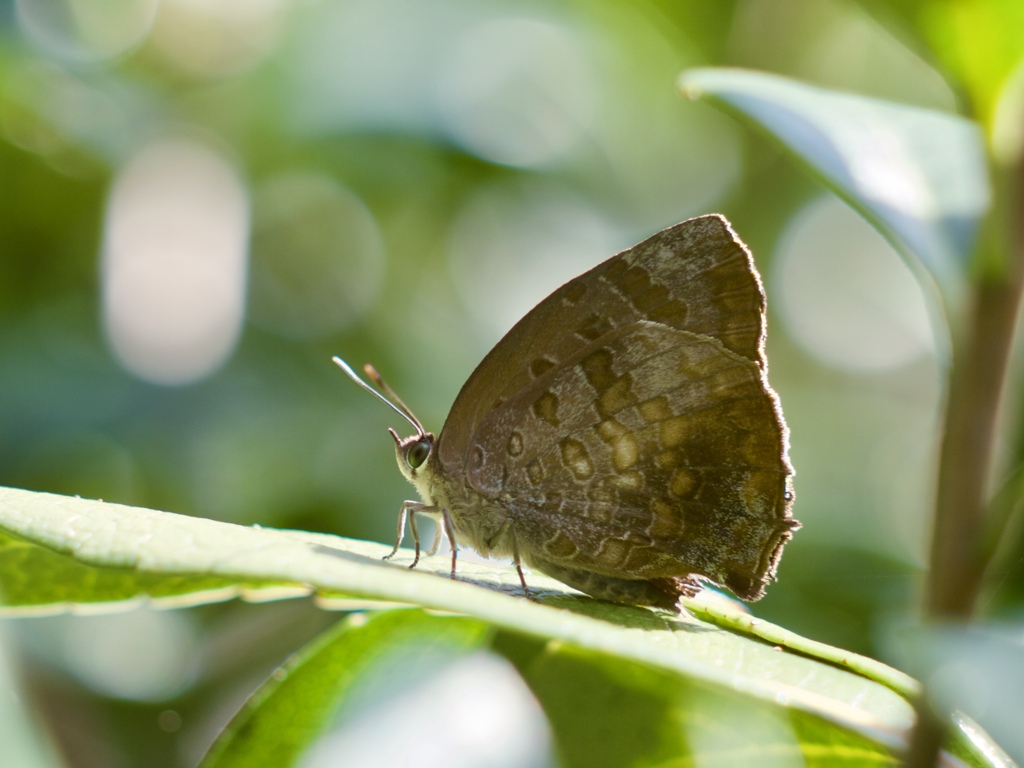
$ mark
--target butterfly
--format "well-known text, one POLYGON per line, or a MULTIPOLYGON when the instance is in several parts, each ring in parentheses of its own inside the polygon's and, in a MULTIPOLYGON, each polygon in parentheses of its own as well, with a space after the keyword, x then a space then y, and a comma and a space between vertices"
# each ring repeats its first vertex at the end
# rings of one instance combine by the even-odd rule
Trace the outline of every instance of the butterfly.
POLYGON ((435 551, 443 528, 451 546, 454 579, 458 546, 467 545, 483 555, 512 559, 528 596, 523 564, 600 600, 678 610, 680 598, 693 596, 709 581, 750 602, 761 598, 798 523, 791 515, 793 470, 788 458, 788 433, 778 397, 767 380, 765 294, 749 250, 721 215, 704 215, 670 227, 566 283, 532 309, 489 352, 463 386, 439 435, 429 432, 371 366, 364 369, 379 389, 369 386, 340 358, 333 359, 356 383, 392 407, 411 424, 416 434, 403 438, 393 429, 398 467, 422 498, 402 503, 394 555, 399 549, 408 520, 416 546, 414 568, 421 552, 415 517, 425 515, 438 521, 435 551))

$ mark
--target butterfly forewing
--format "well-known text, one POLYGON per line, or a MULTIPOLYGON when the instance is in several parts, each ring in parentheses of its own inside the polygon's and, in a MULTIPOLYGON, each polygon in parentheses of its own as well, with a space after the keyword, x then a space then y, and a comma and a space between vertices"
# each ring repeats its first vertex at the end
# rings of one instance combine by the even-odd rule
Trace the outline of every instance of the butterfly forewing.
POLYGON ((564 362, 600 336, 616 328, 642 320, 657 322, 669 327, 719 339, 726 348, 763 366, 764 294, 749 253, 721 215, 708 215, 687 221, 663 231, 567 283, 529 312, 488 354, 461 389, 437 443, 440 461, 446 472, 461 473, 467 459, 470 443, 486 413, 524 388, 550 368, 564 362))

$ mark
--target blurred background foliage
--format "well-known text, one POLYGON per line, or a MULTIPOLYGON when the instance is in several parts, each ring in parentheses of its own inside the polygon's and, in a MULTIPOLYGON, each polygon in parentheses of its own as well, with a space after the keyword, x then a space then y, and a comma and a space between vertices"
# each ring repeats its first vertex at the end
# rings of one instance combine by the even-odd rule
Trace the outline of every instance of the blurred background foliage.
MULTIPOLYGON (((500 0, 217 0, 5 0, 0 15, 0 484, 90 497, 249 524, 310 529, 390 542, 400 501, 412 494, 394 467, 390 413, 347 381, 329 360, 372 361, 429 427, 439 431, 454 396, 481 357, 522 314, 565 280, 669 224, 713 210, 726 214, 754 252, 768 290, 770 375, 791 426, 800 530, 757 613, 810 637, 885 659, 884 630, 915 611, 926 552, 942 378, 921 291, 902 262, 876 232, 767 144, 706 104, 687 102, 674 89, 679 71, 697 65, 741 66, 785 74, 808 82, 944 111, 970 106, 988 115, 1014 51, 957 49, 948 2, 858 3, 835 0, 550 0, 541 3, 500 0), (973 78, 991 88, 950 86, 973 78)), ((189 765, 267 669, 335 619, 300 601, 82 619, 31 619, 4 627, 26 700, 72 765, 189 765)), ((1024 580, 1010 573, 991 610, 1019 616, 1024 580)))

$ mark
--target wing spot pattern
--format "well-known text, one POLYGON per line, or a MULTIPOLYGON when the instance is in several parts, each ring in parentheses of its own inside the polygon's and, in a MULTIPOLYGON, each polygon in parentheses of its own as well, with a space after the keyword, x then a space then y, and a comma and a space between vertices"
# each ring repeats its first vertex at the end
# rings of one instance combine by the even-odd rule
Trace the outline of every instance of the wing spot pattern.
POLYGON ((622 472, 616 475, 612 480, 613 484, 617 487, 629 491, 638 491, 642 490, 644 483, 644 477, 641 472, 633 470, 633 471, 622 472))
POLYGON ((529 368, 530 374, 534 379, 538 378, 556 365, 555 362, 546 358, 537 358, 530 363, 529 368))
POLYGON ((679 514, 669 503, 662 499, 656 497, 651 504, 652 514, 646 532, 652 540, 665 539, 676 539, 683 535, 685 528, 679 514))
POLYGON ((535 458, 526 466, 526 473, 528 481, 533 485, 536 486, 543 482, 545 475, 544 469, 540 460, 535 458))
POLYGON ((597 406, 599 414, 606 417, 627 408, 635 403, 636 399, 631 389, 632 383, 632 377, 628 374, 624 374, 599 396, 597 406))
POLYGON ((618 503, 618 497, 617 493, 614 489, 602 484, 595 484, 588 488, 586 494, 588 501, 592 503, 591 510, 599 508, 612 507, 618 503))
POLYGON ((603 563, 617 567, 621 566, 629 556, 632 546, 626 541, 622 539, 608 536, 603 542, 596 555, 603 563))
POLYGON ((664 448, 669 449, 676 447, 683 443, 688 438, 687 420, 687 416, 676 416, 671 418, 661 421, 659 427, 661 444, 664 448))
POLYGON ((666 469, 674 467, 681 463, 681 456, 678 452, 671 450, 664 450, 659 453, 657 457, 657 463, 660 468, 666 469))
POLYGON ((629 433, 626 427, 617 420, 613 418, 609 418, 600 422, 597 426, 597 431, 602 440, 607 443, 612 444, 629 433))
POLYGON ((583 321, 579 328, 575 331, 576 335, 588 342, 593 341, 614 329, 614 326, 609 319, 605 316, 595 314, 590 316, 583 321))
POLYGON ((557 414, 559 402, 557 397, 552 391, 548 390, 537 399, 533 405, 533 412, 536 417, 548 423, 555 428, 559 427, 560 421, 557 414))
POLYGON ((685 498, 691 496, 693 492, 698 486, 698 480, 689 469, 681 467, 676 469, 672 475, 669 488, 671 493, 675 496, 685 498))
POLYGON ((583 443, 571 438, 564 438, 560 444, 562 462, 574 476, 577 481, 584 481, 593 476, 595 469, 589 453, 583 443))
POLYGON ((640 449, 636 438, 633 434, 627 432, 619 437, 612 445, 612 459, 615 470, 620 473, 624 472, 637 464, 639 460, 640 449))
POLYGON ((644 268, 634 265, 625 271, 615 282, 624 295, 632 299, 636 296, 648 290, 651 286, 651 279, 649 273, 644 268))
POLYGON ((586 293, 586 286, 582 280, 576 280, 568 285, 563 295, 563 300, 570 305, 575 305, 583 298, 586 293))
POLYGON ((667 396, 662 395, 643 402, 638 405, 638 409, 641 416, 647 423, 651 424, 660 422, 672 418, 674 414, 669 404, 667 396))
POLYGON ((556 532, 556 534, 543 545, 546 556, 562 561, 575 559, 579 552, 578 548, 571 539, 560 532, 556 532))
POLYGON ((671 327, 678 328, 685 328, 689 321, 689 313, 685 304, 679 300, 673 299, 653 308, 647 313, 647 319, 665 324, 671 327))
POLYGON ((598 393, 602 393, 614 384, 618 377, 612 369, 613 361, 613 354, 607 349, 603 348, 595 351, 582 360, 580 364, 589 383, 598 393))

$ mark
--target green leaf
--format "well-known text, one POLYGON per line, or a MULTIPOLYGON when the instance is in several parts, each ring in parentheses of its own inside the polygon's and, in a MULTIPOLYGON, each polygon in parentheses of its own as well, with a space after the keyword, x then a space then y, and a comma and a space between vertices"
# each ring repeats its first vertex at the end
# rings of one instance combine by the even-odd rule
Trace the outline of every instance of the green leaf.
POLYGON ((1020 33, 1024 22, 1024 6, 1017 0, 987 0, 980 2, 958 0, 954 2, 928 3, 922 7, 920 26, 931 43, 935 56, 960 83, 979 119, 988 124, 992 121, 1001 90, 1013 72, 1024 61, 1024 36, 1020 33))
POLYGON ((108 604, 145 600, 162 607, 184 607, 243 597, 256 600, 308 594, 309 590, 301 587, 242 581, 238 579, 195 575, 169 575, 139 571, 132 568, 95 568, 23 540, 0 534, 0 615, 43 615, 68 611, 83 613, 108 610, 108 604))
MULTIPOLYGON (((353 714, 353 692, 380 683, 380 669, 402 658, 403 670, 416 669, 424 673, 493 642, 491 648, 513 662, 537 698, 552 725, 562 764, 568 768, 619 768, 630 765, 689 765, 695 754, 714 763, 766 765, 765 756, 770 754, 778 765, 894 765, 899 761, 889 747, 821 718, 648 665, 577 646, 533 640, 507 631, 494 635, 484 623, 460 617, 431 616, 420 611, 394 610, 367 617, 357 614, 335 626, 297 654, 261 687, 218 739, 201 768, 230 768, 234 766, 290 766, 329 729, 340 713, 353 714), (419 657, 420 663, 409 664, 409 655, 419 657)), ((422 685, 422 680, 405 678, 405 686, 422 685)))
POLYGON ((991 196, 982 131, 976 124, 958 116, 815 87, 773 75, 750 71, 708 68, 688 70, 680 77, 680 87, 689 98, 701 98, 766 132, 807 169, 872 223, 918 271, 922 264, 937 283, 947 312, 958 314, 963 300, 966 273, 982 218, 988 210, 991 196))
POLYGON ((724 687, 708 685, 698 678, 678 676, 656 668, 573 646, 556 646, 548 649, 521 669, 551 720, 566 767, 588 768, 636 764, 636 755, 643 756, 639 764, 674 765, 699 765, 849 766, 896 765, 900 761, 890 746, 805 711, 780 707, 724 687))
POLYGON ((1024 5, 1017 0, 947 0, 941 3, 930 0, 905 0, 896 4, 889 0, 859 0, 872 14, 878 23, 889 28, 896 37, 914 49, 926 60, 934 63, 969 111, 983 124, 990 125, 1003 87, 1024 58, 1024 37, 1019 33, 1024 26, 1024 5))
POLYGON ((217 740, 201 764, 201 768, 282 768, 293 764, 312 742, 327 729, 338 709, 355 684, 374 664, 400 653, 405 659, 412 654, 432 662, 441 657, 465 653, 483 646, 488 636, 488 626, 482 622, 456 617, 440 618, 417 611, 395 610, 369 617, 356 614, 337 624, 298 653, 260 688, 217 740))
POLYGON ((1024 734, 1020 729, 1021 715, 1024 710, 1024 645, 1020 641, 1020 626, 983 623, 970 626, 940 625, 893 628, 887 641, 891 652, 907 666, 929 681, 928 695, 938 711, 951 711, 956 705, 973 717, 982 718, 1007 750, 1016 755, 1024 754, 1024 734))
MULTIPOLYGON (((351 607, 354 600, 405 603, 465 615, 516 635, 555 641, 626 664, 640 664, 729 701, 736 696, 755 711, 781 709, 791 723, 813 722, 815 734, 824 729, 840 742, 870 743, 879 754, 894 755, 905 742, 913 717, 911 702, 918 688, 910 678, 879 663, 815 643, 749 616, 742 608, 707 591, 687 604, 696 615, 677 616, 661 611, 601 603, 536 573, 527 577, 538 602, 523 599, 514 568, 468 563, 459 564, 459 580, 449 580, 450 557, 425 557, 417 569, 409 570, 409 552, 400 552, 395 562, 380 560, 389 547, 319 534, 246 527, 145 509, 12 489, 0 489, 0 527, 24 549, 18 557, 0 559, 0 600, 19 611, 79 600, 88 605, 111 600, 112 591, 101 587, 106 572, 124 580, 112 594, 135 599, 148 593, 201 596, 213 580, 220 590, 231 586, 241 593, 256 586, 313 590, 326 602, 351 607), (69 578, 81 581, 81 586, 54 584, 69 578)), ((960 744, 956 753, 972 765, 994 765, 981 746, 960 744)))

